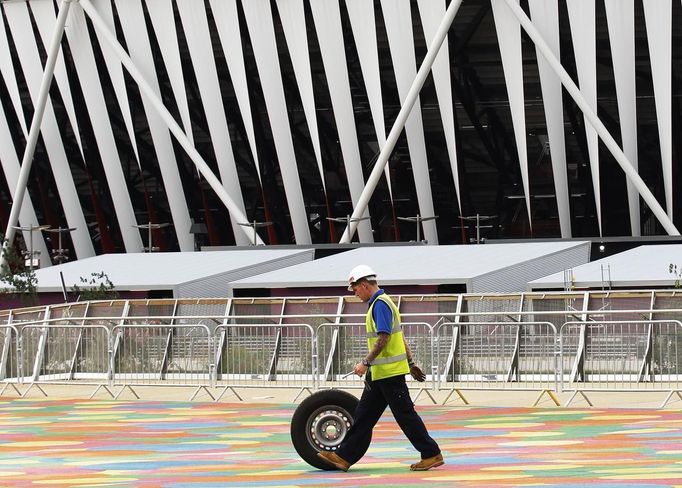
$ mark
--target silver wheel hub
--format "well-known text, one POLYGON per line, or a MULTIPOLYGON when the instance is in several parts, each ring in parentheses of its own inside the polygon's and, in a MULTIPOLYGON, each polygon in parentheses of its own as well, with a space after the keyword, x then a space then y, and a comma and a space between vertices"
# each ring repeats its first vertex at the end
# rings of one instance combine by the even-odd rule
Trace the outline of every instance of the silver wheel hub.
POLYGON ((327 406, 317 410, 311 415, 309 420, 307 433, 310 440, 319 450, 335 450, 347 435, 348 430, 352 424, 352 418, 345 410, 338 407, 333 407, 327 406))

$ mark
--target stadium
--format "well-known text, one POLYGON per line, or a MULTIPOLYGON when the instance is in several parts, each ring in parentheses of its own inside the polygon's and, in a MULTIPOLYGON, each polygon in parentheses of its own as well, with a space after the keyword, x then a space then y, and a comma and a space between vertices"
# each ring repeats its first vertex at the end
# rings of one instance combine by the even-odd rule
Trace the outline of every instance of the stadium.
POLYGON ((4 228, 0 322, 0 412, 3 485, 52 484, 91 486, 379 486, 517 486, 521 484, 675 486, 679 484, 680 402, 682 398, 682 322, 679 143, 682 3, 672 0, 330 0, 6 0, 0 2, 0 222, 4 228), (399 311, 401 328, 426 380, 407 378, 412 400, 441 446, 446 465, 422 474, 408 470, 415 454, 388 415, 378 425, 366 456, 348 474, 330 471, 304 454, 335 450, 351 420, 355 404, 331 401, 338 391, 360 396, 368 384, 349 372, 367 352, 366 305, 347 290, 351 268, 369 263, 399 311), (310 412, 304 410, 316 397, 326 399, 310 412))

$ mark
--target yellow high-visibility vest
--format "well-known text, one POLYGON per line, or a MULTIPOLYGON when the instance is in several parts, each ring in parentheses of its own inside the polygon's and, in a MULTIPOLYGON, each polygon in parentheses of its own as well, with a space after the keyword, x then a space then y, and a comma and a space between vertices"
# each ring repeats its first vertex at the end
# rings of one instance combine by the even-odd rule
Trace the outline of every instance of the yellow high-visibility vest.
POLYGON ((378 380, 395 376, 408 374, 410 370, 408 364, 406 351, 404 343, 399 311, 388 295, 382 293, 373 301, 368 310, 366 317, 366 327, 368 348, 371 352, 378 337, 377 327, 373 317, 373 313, 374 304, 379 300, 385 302, 392 309, 392 316, 391 333, 387 344, 378 356, 371 364, 371 374, 372 380, 378 380))

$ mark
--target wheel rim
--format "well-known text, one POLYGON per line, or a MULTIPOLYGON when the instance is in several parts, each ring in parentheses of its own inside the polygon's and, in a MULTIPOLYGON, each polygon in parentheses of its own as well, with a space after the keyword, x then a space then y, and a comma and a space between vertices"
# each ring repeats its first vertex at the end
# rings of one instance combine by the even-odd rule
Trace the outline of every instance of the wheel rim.
POLYGON ((347 435, 348 430, 352 424, 352 416, 344 409, 335 405, 328 405, 320 408, 311 414, 306 425, 307 425, 307 435, 309 442, 319 450, 335 450, 347 435))

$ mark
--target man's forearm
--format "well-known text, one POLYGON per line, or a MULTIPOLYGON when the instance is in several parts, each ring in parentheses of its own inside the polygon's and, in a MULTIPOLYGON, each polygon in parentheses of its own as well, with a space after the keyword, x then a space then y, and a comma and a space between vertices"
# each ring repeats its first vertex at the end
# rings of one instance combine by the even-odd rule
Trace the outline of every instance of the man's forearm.
POLYGON ((389 335, 385 333, 379 333, 377 340, 374 345, 374 346, 365 359, 371 364, 378 356, 387 344, 389 339, 389 335))

